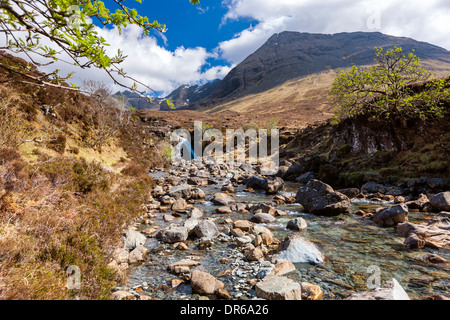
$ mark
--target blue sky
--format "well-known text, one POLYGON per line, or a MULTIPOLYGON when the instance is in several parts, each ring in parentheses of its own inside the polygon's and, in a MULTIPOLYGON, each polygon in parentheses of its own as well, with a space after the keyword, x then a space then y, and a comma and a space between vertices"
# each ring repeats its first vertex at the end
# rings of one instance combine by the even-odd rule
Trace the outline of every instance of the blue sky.
MULTIPOLYGON (((147 84, 163 96, 184 84, 200 84, 219 78, 223 78, 235 66, 260 47, 271 35, 284 31, 292 31, 328 34, 359 31, 370 32, 376 31, 391 35, 409 37, 450 49, 450 0, 320 0, 200 0, 200 5, 194 6, 187 0, 142 0, 142 5, 134 0, 124 0, 124 4, 131 8, 136 8, 140 14, 148 17, 151 21, 156 20, 167 25, 168 31, 162 35, 155 32, 149 37, 143 37, 141 30, 135 27, 130 27, 120 36, 116 29, 98 28, 98 32, 111 44, 109 49, 113 55, 120 48, 128 57, 122 66, 129 75, 147 84)), ((104 73, 87 70, 75 70, 78 81, 86 78, 110 83, 114 90, 119 90, 104 73)), ((104 0, 106 6, 113 10, 117 9, 113 0, 104 0)), ((75 71, 63 68, 66 72, 75 71)))

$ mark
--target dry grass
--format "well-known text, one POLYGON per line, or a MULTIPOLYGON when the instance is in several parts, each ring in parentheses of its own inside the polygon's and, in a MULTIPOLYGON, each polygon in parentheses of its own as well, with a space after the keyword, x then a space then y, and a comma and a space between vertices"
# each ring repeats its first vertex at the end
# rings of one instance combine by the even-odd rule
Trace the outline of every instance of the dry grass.
MULTIPOLYGON (((0 102, 9 116, 0 117, 0 129, 9 131, 12 138, 0 145, 0 299, 105 299, 109 297, 112 288, 120 278, 108 265, 112 251, 121 241, 121 232, 136 217, 142 215, 142 206, 148 199, 153 182, 146 173, 151 166, 164 166, 164 157, 157 138, 148 134, 144 124, 136 119, 132 119, 96 147, 90 147, 88 134, 107 127, 109 123, 102 123, 102 128, 98 126, 99 110, 89 97, 52 88, 38 88, 13 82, 6 85, 0 85, 0 102), (78 266, 81 271, 81 290, 70 290, 66 287, 68 276, 65 271, 72 265, 78 266), (46 114, 40 106, 53 106, 53 114, 46 114), (129 172, 120 173, 125 168, 129 168, 129 172)), ((120 116, 115 112, 109 112, 110 117, 120 116)))

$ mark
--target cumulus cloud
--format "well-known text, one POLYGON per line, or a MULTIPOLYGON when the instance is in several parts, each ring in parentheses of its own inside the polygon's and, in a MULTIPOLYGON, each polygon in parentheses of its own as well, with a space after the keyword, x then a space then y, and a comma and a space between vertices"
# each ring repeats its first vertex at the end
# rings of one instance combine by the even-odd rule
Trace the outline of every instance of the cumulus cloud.
POLYGON ((272 34, 284 31, 291 31, 332 34, 342 32, 365 31, 377 31, 396 36, 410 37, 420 41, 424 41, 450 49, 450 38, 447 33, 450 28, 450 2, 443 0, 412 0, 408 1, 398 0, 324 0, 320 1, 312 0, 224 0, 223 3, 228 6, 228 11, 224 18, 222 23, 243 18, 249 18, 259 21, 257 25, 244 30, 232 39, 220 43, 217 50, 223 58, 233 63, 238 63, 262 45, 272 34))
MULTIPOLYGON (((115 56, 120 49, 127 58, 120 66, 128 76, 148 86, 157 92, 159 96, 165 96, 175 89, 184 84, 192 84, 203 83, 223 77, 231 70, 231 66, 211 66, 207 63, 208 59, 217 57, 217 53, 209 52, 203 47, 189 48, 179 47, 174 51, 168 50, 159 44, 156 36, 144 36, 142 31, 138 26, 130 25, 120 35, 116 28, 110 29, 96 27, 99 37, 103 37, 110 46, 105 48, 108 55, 115 56)), ((94 68, 82 69, 71 64, 62 62, 71 60, 64 53, 59 56, 61 60, 56 63, 40 68, 45 72, 52 72, 57 68, 61 70, 61 74, 65 75, 74 72, 74 78, 70 80, 79 86, 84 80, 91 80, 103 82, 109 85, 114 92, 126 90, 122 86, 115 84, 108 74, 102 70, 94 68)), ((118 81, 128 86, 132 86, 133 81, 115 75, 118 81)), ((44 37, 41 44, 56 48, 54 44, 44 37)), ((0 43, 4 43, 4 39, 0 39, 0 43)), ((141 85, 139 89, 146 90, 141 85)), ((18 56, 28 58, 22 54, 18 56)))
MULTIPOLYGON (((214 54, 201 47, 193 48, 188 48, 180 47, 172 52, 159 45, 156 37, 144 37, 141 30, 135 26, 129 26, 120 36, 116 29, 98 29, 99 35, 105 38, 106 42, 111 45, 106 50, 108 54, 113 55, 117 53, 118 49, 122 50, 127 57, 120 66, 126 71, 127 75, 146 84, 162 95, 166 95, 179 86, 183 84, 191 84, 213 80, 217 78, 222 78, 229 72, 230 68, 226 66, 218 66, 202 71, 208 59, 214 56, 214 54)), ((106 73, 96 69, 78 70, 75 78, 79 81, 87 78, 99 81, 110 82, 106 73)), ((116 85, 112 89, 117 90, 123 89, 116 85)), ((129 86, 133 81, 125 81, 129 86)), ((63 69, 68 71, 68 66, 63 69)))

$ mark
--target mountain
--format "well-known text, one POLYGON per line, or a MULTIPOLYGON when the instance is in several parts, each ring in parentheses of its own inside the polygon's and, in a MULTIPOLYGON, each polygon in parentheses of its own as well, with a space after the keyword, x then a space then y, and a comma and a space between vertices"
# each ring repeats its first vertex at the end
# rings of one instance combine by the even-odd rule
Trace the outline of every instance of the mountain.
POLYGON ((191 108, 206 111, 216 107, 215 111, 225 109, 224 104, 231 103, 237 99, 259 94, 283 85, 287 82, 295 80, 315 74, 326 74, 342 68, 347 68, 353 65, 371 65, 374 61, 375 47, 391 48, 395 46, 402 47, 406 53, 414 49, 416 55, 426 62, 430 62, 439 69, 450 70, 450 52, 442 48, 426 43, 407 38, 394 37, 377 32, 369 32, 341 33, 332 35, 326 34, 316 34, 293 32, 283 32, 271 36, 266 43, 233 69, 230 72, 210 95, 196 103, 191 103, 191 108))
POLYGON ((200 86, 198 85, 191 86, 187 85, 180 86, 180 87, 169 94, 165 99, 169 99, 174 104, 176 108, 186 106, 196 102, 210 95, 218 86, 221 82, 221 80, 217 79, 213 81, 200 86))
POLYGON ((167 96, 164 98, 155 98, 152 103, 148 102, 137 94, 129 91, 117 92, 114 96, 124 96, 128 101, 129 105, 139 110, 154 110, 169 111, 173 110, 168 107, 166 101, 168 98, 173 103, 176 109, 187 106, 200 100, 208 96, 217 88, 221 81, 222 80, 217 79, 203 85, 197 85, 191 86, 187 85, 183 85, 173 91, 167 96))
POLYGON ((141 97, 136 93, 126 90, 128 91, 118 92, 113 96, 122 96, 127 99, 129 105, 138 110, 160 110, 161 106, 160 102, 161 103, 164 99, 154 99, 152 103, 146 100, 141 97))

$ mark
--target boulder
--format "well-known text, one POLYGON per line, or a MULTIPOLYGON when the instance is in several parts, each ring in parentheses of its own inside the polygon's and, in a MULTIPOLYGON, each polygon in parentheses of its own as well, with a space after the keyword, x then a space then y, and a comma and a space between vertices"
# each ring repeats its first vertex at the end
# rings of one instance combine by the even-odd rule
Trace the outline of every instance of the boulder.
POLYGON ((430 198, 430 203, 433 209, 439 211, 450 211, 450 191, 445 192, 439 193, 434 196, 430 198))
POLYGON ((130 228, 131 229, 126 230, 124 234, 124 248, 130 251, 134 249, 139 245, 143 245, 146 241, 146 236, 141 233, 137 231, 135 231, 130 228))
POLYGON ((235 239, 237 246, 241 247, 246 246, 246 245, 251 243, 253 239, 248 236, 243 236, 241 237, 236 237, 235 239))
POLYGON ((387 191, 386 187, 382 185, 372 181, 365 184, 361 187, 361 193, 365 194, 378 193, 385 194, 387 191))
POLYGON ((293 263, 308 263, 319 264, 324 263, 325 257, 321 251, 316 247, 316 245, 304 237, 293 235, 285 238, 280 244, 278 248, 278 253, 274 254, 271 260, 278 261, 285 260, 289 261, 293 263))
POLYGON ((129 253, 128 259, 128 263, 135 263, 139 262, 144 261, 145 254, 146 254, 148 250, 142 245, 139 245, 129 253))
POLYGON ((187 184, 195 186, 198 186, 207 185, 207 180, 203 178, 197 177, 189 177, 187 180, 187 184))
POLYGON ((315 179, 315 176, 313 172, 306 172, 295 179, 295 181, 304 184, 306 184, 311 180, 315 179))
POLYGON ((238 220, 233 222, 233 227, 236 228, 240 229, 245 232, 247 232, 251 229, 253 225, 250 221, 246 220, 238 220))
POLYGON ((360 195, 360 190, 357 188, 344 188, 346 189, 341 189, 337 191, 345 195, 349 198, 355 198, 359 193, 360 195))
POLYGON ((259 176, 252 176, 247 180, 246 185, 248 187, 257 190, 264 190, 267 186, 268 183, 266 178, 259 176))
POLYGON ((191 193, 191 199, 198 200, 202 200, 206 198, 206 194, 202 189, 198 188, 194 188, 191 193))
POLYGON ((214 205, 221 206, 228 206, 232 204, 235 204, 235 200, 229 197, 215 197, 213 200, 214 205))
POLYGON ((181 198, 188 199, 191 197, 192 189, 192 188, 190 185, 186 184, 182 184, 177 186, 176 186, 169 189, 168 194, 171 197, 177 199, 181 198))
POLYGON ((247 251, 245 253, 245 257, 250 261, 258 261, 263 259, 264 257, 264 255, 260 248, 257 247, 247 251))
POLYGON ((156 236, 157 238, 158 239, 165 243, 173 243, 186 241, 188 237, 188 230, 187 228, 183 226, 184 227, 176 227, 168 229, 161 230, 156 236))
POLYGON ((296 195, 296 202, 300 203, 305 209, 305 211, 316 215, 333 216, 349 212, 350 200, 348 197, 341 193, 334 191, 332 187, 318 180, 312 180, 304 186, 300 187, 296 195))
POLYGON ((135 298, 135 296, 131 293, 127 291, 120 290, 111 294, 111 299, 114 300, 134 300, 135 298))
POLYGON ((255 292, 258 297, 269 300, 301 300, 301 288, 300 284, 288 278, 274 275, 268 275, 262 281, 257 283, 255 287, 255 292))
POLYGON ((254 215, 253 215, 251 219, 252 222, 257 223, 263 224, 270 223, 274 222, 276 220, 272 215, 264 213, 258 213, 254 215))
POLYGON ((183 212, 187 209, 187 205, 186 201, 183 198, 179 198, 173 203, 171 209, 175 212, 183 212))
POLYGON ((195 260, 187 259, 184 259, 177 261, 170 264, 167 269, 170 272, 178 274, 183 273, 189 273, 191 269, 196 267, 200 265, 200 262, 195 260))
POLYGON ((429 200, 427 196, 423 194, 421 194, 418 199, 406 202, 405 204, 407 205, 408 209, 413 210, 421 210, 425 209, 426 205, 430 204, 429 203, 429 200))
POLYGON ((191 273, 190 283, 194 293, 206 295, 211 295, 215 293, 219 290, 224 288, 224 284, 213 276, 211 274, 197 270, 196 270, 191 273))
POLYGON ((291 220, 287 223, 287 227, 286 228, 291 230, 298 231, 303 231, 307 229, 307 225, 306 221, 302 218, 296 218, 291 220))
POLYGON ((414 224, 409 222, 405 222, 397 225, 397 232, 405 236, 406 238, 404 245, 410 249, 417 249, 425 247, 423 246, 433 249, 450 249, 450 217, 444 216, 437 216, 430 220, 425 224, 414 224))
POLYGON ((193 230, 197 237, 202 238, 202 237, 206 237, 212 239, 216 238, 219 234, 218 228, 217 227, 215 223, 209 220, 202 220, 195 226, 194 230, 193 230))
POLYGON ((263 204, 256 205, 252 207, 250 211, 253 212, 257 212, 271 214, 269 215, 275 216, 277 209, 273 207, 268 204, 262 203, 263 204))
POLYGON ((280 276, 288 274, 296 271, 296 267, 295 266, 292 262, 285 260, 283 261, 278 261, 275 265, 273 271, 274 275, 280 276))
POLYGON ((391 227, 403 222, 408 221, 408 207, 404 204, 399 204, 394 206, 380 210, 373 215, 372 220, 379 225, 383 227, 391 227))
POLYGON ((302 295, 302 299, 305 300, 320 300, 323 295, 323 293, 320 287, 316 285, 311 284, 307 282, 302 282, 301 285, 302 295))
POLYGON ((295 164, 291 166, 290 165, 288 169, 282 176, 283 179, 289 181, 295 181, 295 179, 305 172, 305 168, 301 165, 299 164, 295 164))
POLYGON ((346 298, 345 300, 410 300, 408 295, 397 281, 396 279, 392 279, 385 283, 382 287, 366 292, 355 293, 346 298))
POLYGON ((198 219, 204 216, 204 211, 200 209, 194 207, 188 215, 189 218, 198 219))
POLYGON ((284 181, 282 178, 278 177, 270 177, 266 178, 267 182, 267 186, 265 188, 266 194, 275 194, 282 189, 284 185, 284 181))
POLYGON ((265 178, 260 176, 252 176, 247 180, 246 185, 249 188, 251 188, 255 190, 265 190, 267 194, 275 194, 280 190, 281 190, 284 185, 284 181, 282 178, 278 177, 269 177, 265 178))

